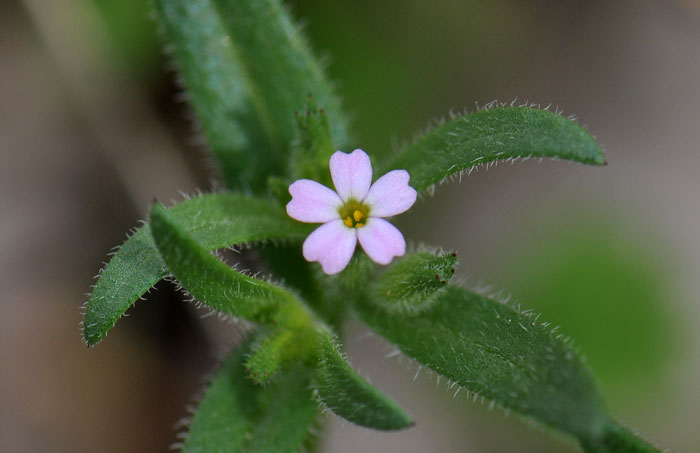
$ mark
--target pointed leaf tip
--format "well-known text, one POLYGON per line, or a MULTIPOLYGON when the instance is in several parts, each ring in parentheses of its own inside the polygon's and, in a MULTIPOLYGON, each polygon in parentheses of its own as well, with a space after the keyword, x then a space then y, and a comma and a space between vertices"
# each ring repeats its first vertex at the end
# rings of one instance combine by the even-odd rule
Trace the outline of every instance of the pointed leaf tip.
POLYGON ((378 280, 372 301, 387 310, 415 314, 427 309, 444 291, 454 274, 458 262, 456 253, 445 253, 438 255, 427 252, 415 252, 407 255, 395 261, 378 280))

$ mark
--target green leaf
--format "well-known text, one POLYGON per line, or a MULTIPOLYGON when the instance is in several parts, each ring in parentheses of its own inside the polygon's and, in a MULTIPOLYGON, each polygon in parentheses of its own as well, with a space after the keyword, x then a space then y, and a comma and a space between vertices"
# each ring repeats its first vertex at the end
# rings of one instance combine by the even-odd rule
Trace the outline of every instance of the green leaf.
MULTIPOLYGON (((168 269, 186 290, 197 299, 217 311, 261 323, 269 323, 276 322, 285 327, 295 327, 309 323, 309 319, 280 319, 282 307, 301 306, 291 292, 267 282, 250 277, 234 270, 211 254, 209 250, 198 243, 177 220, 176 216, 171 216, 161 204, 157 203, 151 208, 151 230, 154 241, 168 269)), ((288 309, 282 314, 294 317, 308 315, 303 309, 293 315, 288 309)))
POLYGON ((257 192, 265 188, 267 173, 280 170, 279 162, 269 158, 273 146, 255 108, 253 95, 247 81, 246 67, 238 57, 227 30, 212 0, 157 0, 152 3, 164 38, 173 57, 187 91, 188 99, 195 113, 207 144, 215 158, 226 186, 232 189, 252 189, 257 192))
POLYGON ((642 439, 637 435, 613 421, 610 421, 606 427, 604 433, 596 439, 581 439, 581 445, 585 453, 657 453, 661 451, 642 439))
POLYGON ((602 433, 608 417, 592 377, 574 350, 555 333, 530 313, 516 311, 508 306, 475 293, 449 286, 429 308, 416 315, 386 310, 374 303, 361 303, 357 305, 358 314, 370 327, 398 346, 404 353, 473 393, 484 397, 505 408, 580 438, 597 439, 602 433))
MULTIPOLYGON (((221 193, 200 196, 183 202, 169 209, 171 216, 203 246, 209 250, 250 242, 287 239, 301 239, 309 232, 308 226, 292 221, 278 205, 267 201, 243 196, 221 193)), ((150 227, 147 223, 137 231, 119 248, 101 273, 86 306, 83 325, 85 339, 88 345, 95 345, 101 340, 131 305, 161 279, 167 276, 168 272, 151 236, 150 227)))
POLYGON ((257 384, 267 384, 271 379, 275 378, 294 363, 305 363, 311 365, 315 364, 317 360, 316 349, 316 340, 317 332, 315 324, 305 324, 303 329, 292 329, 280 327, 261 331, 251 349, 250 355, 246 363, 250 378, 257 384))
POLYGON ((317 405, 313 400, 311 392, 311 370, 303 366, 296 367, 275 382, 267 386, 254 385, 246 376, 244 363, 249 350, 248 344, 233 352, 224 363, 211 383, 195 413, 184 443, 183 451, 190 453, 207 452, 232 452, 236 451, 257 452, 299 451, 311 436, 310 431, 318 417, 317 405))
POLYGON ((319 109, 314 100, 310 97, 306 112, 299 112, 295 113, 297 130, 290 157, 290 180, 311 179, 329 187, 333 187, 329 169, 329 159, 336 149, 331 136, 327 115, 323 109, 319 109))
POLYGON ((294 369, 290 370, 285 376, 266 387, 259 393, 258 400, 260 409, 257 415, 254 427, 250 434, 250 440, 243 451, 252 453, 259 452, 267 453, 308 451, 307 445, 313 441, 315 436, 310 430, 315 431, 318 415, 318 405, 313 399, 310 380, 310 372, 305 366, 301 365, 294 369))
POLYGON ((304 110, 310 97, 327 114, 333 139, 338 146, 347 142, 346 120, 341 109, 340 100, 335 94, 332 86, 326 79, 323 66, 314 57, 305 38, 279 0, 213 0, 231 37, 239 59, 245 66, 249 84, 258 114, 268 133, 281 143, 282 151, 286 151, 295 135, 295 123, 294 112, 304 110))
POLYGON ((430 307, 435 300, 446 290, 447 284, 454 274, 457 263, 457 253, 445 253, 438 255, 426 252, 418 252, 409 254, 395 261, 378 280, 372 301, 382 304, 384 309, 417 313, 430 307))
POLYGON ((395 403, 357 374, 339 351, 334 338, 327 330, 321 330, 318 335, 320 346, 320 358, 316 374, 315 386, 317 395, 321 402, 339 416, 359 425, 382 430, 399 430, 413 425, 412 419, 395 403))
POLYGON ((523 107, 499 107, 457 117, 433 129, 397 154, 379 174, 394 169, 406 169, 410 174, 412 187, 419 191, 423 191, 453 175, 476 166, 499 160, 535 157, 544 157, 570 160, 586 164, 604 165, 606 160, 596 140, 581 127, 569 119, 548 111, 523 107))
POLYGON ((229 188, 251 188, 255 191, 263 190, 269 176, 283 174, 291 142, 294 137, 294 112, 305 107, 308 95, 312 96, 328 114, 335 143, 341 145, 347 141, 346 122, 341 111, 340 102, 324 75, 322 67, 313 56, 305 40, 278 0, 156 0, 153 4, 167 42, 172 45, 173 54, 189 93, 189 97, 207 140, 217 160, 229 188))
POLYGON ((278 375, 282 368, 293 356, 290 352, 294 338, 294 332, 288 329, 275 329, 270 332, 263 332, 258 340, 254 345, 250 356, 246 362, 246 369, 251 379, 257 384, 263 384, 267 382, 278 375))

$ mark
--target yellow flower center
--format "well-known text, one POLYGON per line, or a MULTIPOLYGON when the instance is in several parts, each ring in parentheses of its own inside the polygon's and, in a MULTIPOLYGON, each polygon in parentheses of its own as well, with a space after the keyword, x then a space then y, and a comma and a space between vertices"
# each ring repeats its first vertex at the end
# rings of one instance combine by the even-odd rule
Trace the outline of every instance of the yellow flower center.
POLYGON ((351 199, 340 208, 339 211, 340 216, 346 226, 352 228, 359 228, 364 226, 369 216, 369 208, 365 205, 353 199, 351 199))

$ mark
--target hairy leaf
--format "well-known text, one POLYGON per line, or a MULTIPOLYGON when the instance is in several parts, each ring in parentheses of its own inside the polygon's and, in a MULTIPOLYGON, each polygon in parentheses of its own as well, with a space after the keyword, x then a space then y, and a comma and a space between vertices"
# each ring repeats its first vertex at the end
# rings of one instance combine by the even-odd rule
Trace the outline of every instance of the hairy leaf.
POLYGON ((454 274, 457 263, 457 253, 446 253, 439 255, 426 252, 418 252, 409 254, 395 261, 379 279, 372 299, 387 309, 416 313, 428 308, 447 288, 447 284, 454 274))
POLYGON ((309 369, 302 364, 288 371, 278 380, 272 383, 259 393, 258 401, 261 408, 257 417, 255 427, 251 434, 251 439, 243 451, 250 452, 284 452, 308 451, 307 444, 315 439, 316 425, 318 418, 318 404, 313 400, 309 369))
POLYGON ((444 180, 448 177, 475 166, 499 160, 533 157, 543 157, 565 159, 587 164, 605 165, 605 158, 596 140, 581 127, 569 119, 548 111, 523 107, 501 107, 476 112, 454 118, 428 132, 412 144, 401 151, 384 167, 384 171, 395 169, 406 169, 411 175, 410 185, 420 192, 444 180))
POLYGON ((261 331, 251 349, 250 355, 246 363, 250 378, 256 383, 265 384, 289 368, 291 364, 304 363, 311 365, 315 364, 317 360, 316 351, 316 326, 312 323, 307 323, 296 329, 280 327, 261 331))
POLYGON ((341 145, 346 141, 345 120, 340 110, 340 103, 323 73, 323 69, 313 56, 305 40, 278 0, 155 0, 156 13, 188 90, 189 97, 208 143, 216 158, 228 188, 263 190, 269 176, 282 174, 290 144, 294 136, 294 111, 304 109, 308 95, 312 95, 328 113, 336 143, 341 145))
POLYGON ((249 352, 248 346, 244 346, 233 353, 224 363, 211 383, 196 411, 184 444, 183 451, 191 453, 244 451, 254 453, 260 452, 299 451, 311 436, 310 432, 318 416, 317 404, 313 400, 310 388, 311 370, 303 366, 296 367, 269 386, 254 385, 247 377, 244 367, 245 358, 249 352))
POLYGON ((220 312, 244 318, 255 322, 268 323, 279 320, 280 309, 284 306, 293 305, 297 303, 294 295, 288 291, 265 281, 256 279, 236 271, 212 255, 208 249, 199 244, 187 230, 177 222, 175 217, 170 215, 162 205, 156 203, 151 210, 151 230, 154 241, 167 267, 186 290, 201 302, 220 312))
POLYGON ((329 162, 331 155, 336 151, 331 134, 327 116, 324 110, 318 108, 314 100, 310 99, 306 111, 295 113, 297 133, 290 155, 290 180, 305 179, 310 179, 332 188, 332 182, 329 170, 329 162))
MULTIPOLYGON (((278 205, 262 200, 236 195, 221 193, 200 196, 183 202, 169 209, 170 215, 204 247, 210 250, 243 243, 274 239, 303 238, 308 232, 308 226, 292 221, 278 205)), ((168 273, 166 266, 159 254, 151 235, 150 226, 146 224, 130 237, 117 251, 100 275, 86 306, 83 326, 85 339, 89 346, 98 344, 132 304, 168 273)))
POLYGON ((251 379, 257 384, 263 384, 277 375, 281 371, 283 366, 291 357, 290 351, 293 345, 291 344, 294 339, 294 332, 288 329, 274 329, 273 331, 262 333, 257 341, 252 348, 250 356, 246 362, 246 369, 251 379))
POLYGON ((200 124, 205 140, 217 163, 225 184, 231 189, 251 189, 258 192, 264 189, 269 172, 279 171, 279 163, 268 157, 274 148, 272 142, 258 116, 245 65, 238 56, 229 34, 212 0, 157 0, 152 3, 164 38, 174 59, 187 91, 189 101, 200 124))
POLYGON ((661 451, 624 427, 611 420, 606 427, 602 435, 595 439, 581 439, 580 443, 585 453, 657 453, 661 451))
POLYGON ((360 303, 357 307, 359 315, 369 326, 395 344, 406 354, 477 395, 482 396, 505 408, 581 438, 599 438, 607 421, 607 415, 592 377, 574 350, 547 327, 530 314, 521 313, 503 304, 468 291, 449 286, 429 308, 416 315, 385 310, 377 303, 360 303))
POLYGON ((340 101, 324 74, 322 65, 315 59, 304 36, 293 22, 288 12, 279 0, 213 0, 232 40, 240 61, 245 65, 249 85, 259 117, 269 135, 282 145, 281 151, 286 151, 295 135, 295 112, 304 110, 310 98, 327 113, 333 139, 337 145, 343 145, 347 141, 346 120, 341 110, 340 101))
POLYGON ((382 430, 396 430, 406 428, 413 424, 411 418, 395 403, 357 374, 339 351, 333 336, 327 330, 321 330, 318 335, 320 346, 320 358, 316 374, 315 386, 317 395, 321 402, 339 416, 359 425, 382 430))

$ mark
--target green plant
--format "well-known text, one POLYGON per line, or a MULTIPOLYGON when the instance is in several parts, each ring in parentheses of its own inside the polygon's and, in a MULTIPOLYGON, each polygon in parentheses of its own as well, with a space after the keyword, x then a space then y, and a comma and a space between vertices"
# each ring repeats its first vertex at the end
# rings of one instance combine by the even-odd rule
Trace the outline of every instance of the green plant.
MULTIPOLYGON (((458 255, 422 248, 409 252, 383 269, 358 250, 328 276, 302 258, 301 243, 312 230, 285 213, 290 183, 307 178, 330 185, 328 162, 335 151, 352 145, 340 101, 286 10, 277 0, 155 0, 156 17, 187 88, 189 98, 228 191, 197 196, 167 208, 155 202, 148 221, 125 242, 102 271, 84 311, 84 338, 90 347, 100 342, 129 307, 161 279, 171 276, 197 300, 216 312, 249 320, 257 327, 222 365, 196 411, 184 443, 185 451, 294 451, 310 445, 321 407, 357 424, 386 431, 411 427, 412 417, 355 372, 341 351, 340 337, 345 320, 354 315, 398 347, 404 353, 468 391, 492 401, 494 405, 575 437, 585 451, 657 451, 610 418, 590 373, 568 342, 532 313, 449 284, 458 255), (231 268, 210 253, 218 248, 273 243, 260 249, 262 278, 231 268)), ((473 113, 457 116, 437 125, 378 165, 381 174, 404 169, 418 195, 477 166, 501 160, 548 157, 595 165, 605 165, 605 158, 595 140, 582 128, 558 114, 529 107, 494 104, 473 113)), ((371 258, 384 264, 405 251, 396 249, 387 257, 374 254, 360 236, 373 217, 363 200, 351 199, 338 209, 348 228, 356 228, 359 239, 371 258)))

